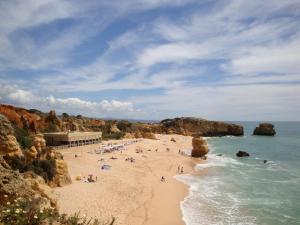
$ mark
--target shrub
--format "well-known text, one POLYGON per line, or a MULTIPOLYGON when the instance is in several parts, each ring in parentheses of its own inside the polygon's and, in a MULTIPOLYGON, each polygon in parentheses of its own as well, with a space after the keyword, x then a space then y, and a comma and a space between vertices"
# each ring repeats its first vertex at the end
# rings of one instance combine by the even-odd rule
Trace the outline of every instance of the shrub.
POLYGON ((22 149, 30 148, 32 143, 32 139, 29 132, 27 130, 20 128, 15 125, 13 125, 15 134, 15 136, 22 149))
MULTIPOLYGON (((5 225, 36 225, 43 224, 43 222, 47 222, 44 224, 52 224, 53 222, 57 222, 62 225, 113 225, 115 221, 115 217, 109 222, 105 224, 104 223, 100 223, 98 219, 90 219, 84 216, 81 217, 79 212, 69 216, 65 214, 59 215, 56 209, 52 208, 47 208, 41 209, 40 204, 40 198, 34 198, 27 199, 19 197, 12 201, 5 201, 4 204, 0 205, 0 223, 3 223, 5 225)), ((7 195, 3 196, 8 199, 7 195)))
POLYGON ((41 200, 37 198, 35 199, 28 199, 20 198, 20 197, 11 202, 8 201, 3 204, 0 208, 0 222, 1 222, 5 225, 38 225, 40 224, 47 219, 49 219, 49 221, 53 221, 53 217, 54 218, 58 215, 55 209, 51 208, 45 209, 40 209, 39 200, 41 200))
POLYGON ((123 121, 119 121, 117 124, 118 129, 124 132, 128 132, 132 131, 132 123, 128 121, 122 120, 123 121))
POLYGON ((11 168, 15 170, 19 170, 19 172, 23 173, 29 171, 31 171, 38 175, 42 176, 46 182, 51 181, 55 175, 55 160, 51 159, 47 160, 43 160, 35 159, 31 162, 32 163, 26 164, 24 158, 13 158, 11 162, 11 168))
POLYGON ((68 115, 70 114, 65 113, 62 113, 62 117, 67 118, 71 117, 68 115))
POLYGON ((43 130, 43 132, 48 133, 54 132, 58 132, 59 131, 58 127, 54 124, 53 123, 49 123, 47 127, 43 130))
POLYGON ((102 133, 102 136, 103 140, 115 139, 118 140, 120 139, 125 135, 124 132, 120 132, 114 133, 106 132, 105 129, 102 133))

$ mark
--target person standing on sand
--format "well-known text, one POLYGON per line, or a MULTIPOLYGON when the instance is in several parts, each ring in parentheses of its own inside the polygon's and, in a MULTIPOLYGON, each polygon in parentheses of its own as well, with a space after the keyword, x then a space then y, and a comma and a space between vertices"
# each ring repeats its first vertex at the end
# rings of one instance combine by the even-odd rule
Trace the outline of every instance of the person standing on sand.
POLYGON ((183 167, 182 165, 181 170, 181 174, 184 172, 183 167))
POLYGON ((178 165, 177 173, 180 173, 180 165, 178 165))

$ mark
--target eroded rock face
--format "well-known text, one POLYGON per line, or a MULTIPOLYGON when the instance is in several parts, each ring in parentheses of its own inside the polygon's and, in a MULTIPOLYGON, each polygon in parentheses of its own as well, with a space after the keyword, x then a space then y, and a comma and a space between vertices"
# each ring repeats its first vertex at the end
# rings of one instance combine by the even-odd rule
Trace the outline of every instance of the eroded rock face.
POLYGON ((29 149, 24 151, 24 155, 25 157, 26 163, 30 163, 31 162, 35 159, 37 158, 38 152, 35 147, 36 146, 33 146, 29 149))
POLYGON ((162 130, 166 133, 170 134, 174 133, 183 135, 200 136, 226 136, 224 135, 243 136, 243 127, 238 125, 221 122, 213 121, 189 117, 181 117, 183 118, 168 119, 161 121, 160 124, 162 126, 161 130, 162 130))
POLYGON ((41 208, 50 206, 55 207, 57 206, 55 197, 52 193, 51 189, 47 186, 42 178, 30 172, 32 176, 29 180, 26 174, 22 174, 17 171, 11 170, 0 155, 0 204, 2 204, 4 195, 8 195, 8 199, 14 199, 17 197, 29 198, 30 197, 38 198, 41 208), (43 184, 43 187, 35 188, 38 184, 43 184))
POLYGON ((39 115, 31 113, 27 110, 13 106, 0 104, 0 114, 4 115, 9 121, 14 122, 15 125, 19 128, 21 128, 27 130, 31 132, 36 132, 38 129, 38 120, 39 122, 41 118, 39 115))
POLYGON ((116 124, 113 124, 110 129, 110 132, 113 133, 120 133, 121 132, 118 128, 116 124))
POLYGON ((29 171, 29 172, 24 173, 23 175, 27 183, 28 183, 35 193, 37 193, 42 197, 43 197, 50 201, 48 201, 44 203, 42 207, 45 208, 49 208, 49 206, 57 208, 57 200, 52 189, 46 184, 43 178, 29 171))
POLYGON ((38 152, 41 152, 43 148, 47 147, 46 146, 46 142, 44 138, 43 134, 39 133, 39 134, 34 135, 32 140, 32 144, 38 152))
POLYGON ((62 124, 61 120, 56 116, 56 112, 53 110, 51 110, 48 114, 48 115, 45 119, 46 122, 55 126, 55 129, 58 131, 60 131, 62 124))
POLYGON ((53 187, 61 187, 72 183, 72 181, 68 171, 68 167, 66 162, 64 160, 60 159, 55 159, 55 172, 56 170, 55 176, 54 176, 52 181, 50 182, 50 186, 53 187))
POLYGON ((206 155, 209 151, 206 140, 202 139, 204 138, 198 137, 200 138, 193 138, 192 141, 192 145, 193 147, 191 155, 193 157, 202 157, 206 155))
POLYGON ((18 156, 22 156, 22 152, 18 142, 17 141, 14 135, 14 131, 11 125, 11 124, 6 117, 0 114, 0 155, 3 156, 9 157, 9 158, 18 156))
POLYGON ((277 133, 276 132, 274 128, 274 125, 269 123, 261 123, 263 124, 259 124, 259 126, 254 129, 253 134, 254 135, 260 135, 269 136, 273 136, 277 133))

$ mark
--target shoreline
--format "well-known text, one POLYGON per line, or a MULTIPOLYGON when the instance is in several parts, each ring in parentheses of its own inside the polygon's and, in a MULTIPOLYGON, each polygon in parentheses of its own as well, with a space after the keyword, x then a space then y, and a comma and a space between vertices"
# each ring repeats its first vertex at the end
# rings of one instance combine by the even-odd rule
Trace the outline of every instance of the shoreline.
MULTIPOLYGON (((156 135, 159 140, 144 139, 140 142, 135 143, 125 146, 127 149, 122 151, 102 154, 96 154, 88 153, 98 148, 101 144, 83 146, 66 149, 61 151, 69 167, 69 172, 73 182, 71 185, 53 189, 58 199, 60 213, 72 214, 79 211, 83 214, 89 217, 99 218, 103 221, 108 221, 112 216, 116 218, 115 225, 184 225, 181 203, 189 194, 189 186, 181 181, 176 179, 178 165, 184 166, 184 174, 193 174, 195 165, 201 160, 191 159, 190 156, 178 154, 179 149, 186 150, 192 148, 192 137, 177 135, 156 135), (75 176, 87 177, 90 174, 94 174, 98 178, 96 183, 87 183, 82 180, 77 181, 75 176), (100 165, 106 164, 111 166, 111 170, 101 170, 100 165), (133 157, 136 161, 132 163, 124 160, 129 157, 133 157), (165 183, 160 180, 163 175, 166 179, 165 183), (136 154, 136 149, 144 151, 136 154), (170 138, 174 138, 177 142, 172 142, 170 138), (104 161, 99 161, 102 157, 104 161), (113 157, 118 159, 109 159, 113 157)), ((127 139, 123 140, 117 140, 103 141, 102 144, 113 143, 121 143, 132 141, 132 139, 127 139)))

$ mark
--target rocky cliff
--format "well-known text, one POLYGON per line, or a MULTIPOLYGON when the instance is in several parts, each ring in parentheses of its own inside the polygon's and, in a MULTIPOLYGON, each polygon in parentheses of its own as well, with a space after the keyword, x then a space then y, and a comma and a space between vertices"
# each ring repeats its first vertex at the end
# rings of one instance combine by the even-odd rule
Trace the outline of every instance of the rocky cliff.
POLYGON ((228 135, 237 136, 241 136, 244 134, 243 127, 238 125, 223 122, 213 121, 189 117, 181 117, 183 118, 168 119, 161 121, 160 124, 162 132, 172 134, 172 133, 185 135, 196 136, 196 137, 203 136, 209 137, 214 136, 223 136, 228 135))
MULTIPOLYGON (((24 132, 24 130, 30 134, 33 133, 45 132, 66 131, 103 131, 103 139, 119 139, 123 137, 148 138, 155 139, 155 134, 174 134, 189 135, 197 137, 202 136, 222 136, 226 135, 241 136, 243 135, 243 127, 238 125, 233 124, 190 117, 186 117, 162 120, 160 123, 150 123, 132 122, 121 120, 104 120, 86 117, 79 115, 75 116, 71 116, 65 113, 59 116, 52 110, 48 113, 44 113, 37 110, 28 110, 5 105, 0 105, 0 113, 4 114, 14 126, 15 130, 24 132)), ((22 147, 26 146, 26 141, 23 142, 22 147)), ((18 135, 17 138, 19 140, 18 135)))
POLYGON ((105 121, 97 119, 89 118, 84 117, 80 115, 76 116, 70 116, 64 112, 61 116, 57 116, 56 111, 52 110, 48 113, 44 113, 38 110, 34 109, 26 110, 28 109, 20 108, 9 105, 0 104, 0 114, 4 115, 12 124, 15 129, 19 129, 24 133, 25 132, 33 133, 44 132, 69 131, 90 131, 99 130, 103 129, 105 125, 105 121))

